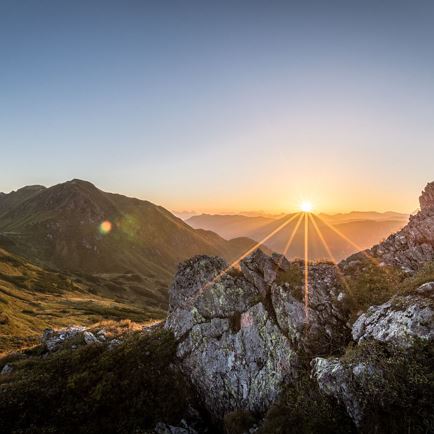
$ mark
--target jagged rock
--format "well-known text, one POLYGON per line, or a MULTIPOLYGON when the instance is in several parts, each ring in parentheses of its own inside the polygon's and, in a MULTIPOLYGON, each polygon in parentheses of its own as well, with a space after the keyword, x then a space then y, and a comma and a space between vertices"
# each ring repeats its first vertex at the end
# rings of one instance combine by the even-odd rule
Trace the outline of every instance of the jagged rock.
POLYGON ((68 327, 68 328, 56 331, 52 329, 46 329, 43 334, 42 338, 42 342, 46 348, 49 352, 56 351, 64 342, 69 340, 82 333, 85 331, 85 327, 78 326, 68 327))
POLYGON ((4 365, 0 373, 0 375, 8 375, 8 374, 12 373, 13 369, 13 367, 11 365, 7 364, 5 365, 4 365))
POLYGON ((420 205, 422 211, 432 208, 434 208, 434 182, 430 182, 432 183, 428 183, 419 199, 420 205))
POLYGON ((303 299, 299 299, 289 285, 273 285, 271 292, 272 302, 278 323, 281 329, 291 340, 292 344, 307 354, 330 353, 337 347, 344 346, 349 339, 349 329, 347 325, 348 315, 348 310, 345 305, 345 296, 340 286, 336 268, 329 264, 317 264, 311 266, 309 270, 309 303, 306 309, 303 299))
MULTIPOLYGON (((428 262, 434 261, 434 182, 427 185, 420 198, 421 210, 415 215, 411 216, 407 225, 401 230, 396 233, 389 236, 386 240, 366 251, 365 253, 374 258, 378 264, 387 265, 400 268, 407 274, 413 274, 428 262)), ((340 263, 341 268, 345 270, 350 269, 354 261, 359 261, 363 262, 364 257, 363 253, 358 253, 348 258, 340 263)))
POLYGON ((382 305, 370 307, 367 312, 361 315, 355 322, 352 329, 352 336, 355 341, 360 342, 370 339, 386 342, 392 342, 400 346, 405 347, 411 346, 415 338, 430 340, 434 340, 434 294, 432 290, 434 287, 434 282, 430 282, 418 288, 414 294, 405 296, 396 296, 382 305))
POLYGON ((245 278, 255 286, 259 291, 262 297, 266 297, 269 286, 276 280, 278 270, 287 270, 289 266, 289 262, 283 255, 273 254, 271 257, 265 254, 262 250, 258 249, 242 261, 240 265, 245 278))
POLYGON ((99 343, 99 341, 95 336, 94 334, 88 331, 84 331, 83 335, 84 341, 87 345, 93 344, 95 343, 99 343))
MULTIPOLYGON (((380 342, 387 346, 388 351, 405 351, 405 355, 412 348, 416 340, 434 341, 434 282, 430 282, 421 286, 409 295, 394 296, 387 302, 378 306, 372 306, 355 321, 352 330, 353 339, 357 342, 359 348, 370 342, 380 342)), ((372 356, 368 350, 364 356, 363 351, 356 352, 352 351, 352 356, 339 358, 325 358, 317 357, 311 362, 312 370, 312 376, 316 379, 321 390, 325 393, 332 396, 345 405, 348 413, 359 428, 366 417, 366 408, 371 404, 368 398, 371 394, 373 387, 379 390, 390 384, 386 377, 389 364, 380 356, 372 356)), ((389 355, 392 360, 394 355, 389 355)), ((393 400, 393 397, 386 397, 393 400)))
POLYGON ((293 297, 294 288, 288 283, 283 287, 276 282, 279 271, 287 269, 290 265, 278 256, 270 257, 258 251, 241 262, 242 273, 224 273, 228 266, 221 258, 202 256, 195 257, 180 265, 170 292, 170 310, 165 326, 172 330, 178 342, 177 353, 182 371, 190 378, 210 412, 218 417, 239 408, 254 411, 264 411, 278 396, 284 384, 295 376, 299 361, 299 348, 306 348, 313 354, 323 354, 336 342, 342 342, 347 318, 343 304, 337 300, 339 292, 336 276, 331 265, 319 267, 321 277, 312 287, 312 305, 308 310, 317 321, 330 320, 330 327, 324 323, 314 327, 305 315, 303 300, 293 297), (286 319, 288 315, 293 316, 295 327, 286 319), (327 345, 320 339, 327 335, 327 345))
POLYGON ((108 347, 109 350, 113 349, 113 348, 122 344, 122 342, 121 340, 114 338, 116 339, 113 339, 109 342, 108 347))
POLYGON ((415 292, 418 293, 422 294, 426 294, 428 295, 433 293, 434 291, 434 282, 428 282, 418 287, 415 292))
POLYGON ((312 368, 313 376, 316 380, 320 388, 326 394, 334 397, 345 406, 349 416, 352 418, 357 427, 361 425, 364 415, 365 404, 358 394, 359 380, 365 373, 374 375, 374 368, 361 363, 347 365, 337 358, 326 359, 324 358, 315 358, 312 362, 312 368))

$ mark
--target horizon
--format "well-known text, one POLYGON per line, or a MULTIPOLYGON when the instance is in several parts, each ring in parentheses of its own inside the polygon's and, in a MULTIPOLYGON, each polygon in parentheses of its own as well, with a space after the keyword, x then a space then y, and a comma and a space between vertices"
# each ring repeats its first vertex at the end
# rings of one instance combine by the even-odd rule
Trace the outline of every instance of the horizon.
POLYGON ((422 1, 415 4, 386 1, 350 5, 342 1, 311 4, 250 2, 209 4, 193 1, 168 5, 130 1, 123 5, 108 1, 62 3, 47 0, 23 4, 6 0, 0 6, 0 50, 3 61, 1 89, 0 136, 4 168, 0 174, 0 190, 11 190, 33 183, 51 185, 75 177, 88 179, 103 189, 149 200, 171 210, 190 209, 211 212, 260 209, 272 214, 296 210, 304 200, 311 200, 317 211, 337 213, 355 209, 412 213, 418 206, 415 198, 432 177, 434 90, 434 58, 432 54, 434 3, 422 1))
MULTIPOLYGON (((159 206, 162 206, 181 219, 186 220, 182 215, 189 215, 193 216, 202 215, 241 215, 249 217, 254 217, 258 216, 274 218, 278 218, 286 215, 303 212, 301 201, 294 209, 283 210, 274 212, 265 210, 254 209, 246 210, 214 209, 215 210, 178 210, 167 207, 160 203, 153 202, 145 197, 134 196, 116 191, 110 191, 86 179, 73 178, 49 185, 38 184, 32 183, 18 187, 8 191, 0 191, 0 194, 7 194, 15 192, 23 188, 30 187, 41 186, 45 188, 49 188, 59 184, 63 184, 72 181, 89 182, 94 186, 100 190, 107 193, 120 194, 133 198, 149 201, 159 206)), ((324 215, 330 215, 335 216, 340 214, 365 213, 377 213, 382 214, 393 213, 405 215, 410 215, 419 209, 419 206, 410 212, 392 210, 390 209, 383 210, 367 209, 350 209, 336 212, 317 209, 314 203, 312 203, 313 209, 309 211, 315 214, 324 215)), ((422 192, 423 188, 419 191, 422 192)))

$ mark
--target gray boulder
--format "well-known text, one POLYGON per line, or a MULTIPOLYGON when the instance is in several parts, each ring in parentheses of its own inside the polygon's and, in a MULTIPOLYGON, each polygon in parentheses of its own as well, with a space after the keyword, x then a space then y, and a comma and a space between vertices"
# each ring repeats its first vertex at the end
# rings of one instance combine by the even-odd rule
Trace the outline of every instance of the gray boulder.
POLYGON ((278 325, 282 331, 290 340, 293 347, 309 355, 333 353, 336 348, 344 346, 349 341, 348 312, 346 305, 346 296, 340 285, 336 269, 332 264, 314 264, 309 269, 309 284, 308 288, 309 296, 308 308, 305 307, 304 300, 300 293, 300 288, 294 288, 289 284, 273 285, 271 289, 271 297, 278 325))
POLYGON ((42 338, 42 342, 45 346, 48 351, 51 352, 58 350, 62 344, 71 339, 84 332, 86 327, 77 326, 73 326, 65 329, 60 330, 46 329, 43 334, 42 338))
POLYGON ((279 283, 279 275, 291 265, 283 258, 276 256, 270 257, 258 251, 241 262, 241 272, 228 272, 226 263, 221 258, 202 256, 197 256, 181 264, 170 292, 170 308, 165 327, 170 328, 178 341, 177 353, 181 369, 194 385, 209 411, 218 417, 236 409, 263 411, 278 397, 283 385, 295 377, 299 363, 299 354, 302 349, 314 354, 325 354, 337 342, 343 342, 349 334, 346 327, 347 315, 342 302, 337 300, 340 290, 332 265, 315 266, 321 278, 311 287, 312 298, 310 307, 305 311, 303 300, 294 296, 301 290, 290 283, 279 283), (325 321, 330 321, 331 327, 325 326, 325 321), (312 325, 316 321, 324 321, 317 325, 312 325))
POLYGON ((335 398, 344 405, 348 414, 357 426, 361 426, 365 414, 366 402, 363 395, 359 393, 360 389, 364 387, 366 379, 381 374, 375 367, 367 365, 362 362, 352 363, 346 363, 337 358, 332 358, 328 359, 322 358, 316 358, 311 362, 312 370, 312 375, 318 383, 320 390, 326 394, 335 398))
POLYGON ((434 340, 434 293, 431 288, 434 287, 434 282, 419 287, 413 295, 401 296, 396 296, 382 305, 370 307, 367 312, 361 315, 355 322, 352 329, 352 333, 353 339, 357 342, 373 339, 384 342, 392 342, 402 347, 407 347, 411 346, 415 338, 430 340, 434 340))
POLYGON ((84 342, 88 345, 89 345, 101 342, 95 337, 95 336, 92 332, 86 331, 83 332, 83 336, 84 342))
MULTIPOLYGON (((321 390, 328 395, 333 396, 346 407, 348 413, 359 428, 366 420, 366 409, 373 404, 369 399, 372 395, 373 388, 378 391, 391 386, 387 377, 388 371, 395 360, 393 354, 406 354, 414 345, 416 340, 429 341, 434 341, 434 281, 421 286, 412 293, 407 295, 395 296, 387 302, 381 305, 371 307, 355 321, 352 330, 352 336, 357 345, 356 349, 350 349, 346 355, 341 358, 329 358, 317 357, 311 362, 312 370, 312 377, 316 379, 321 390), (362 346, 370 342, 386 344, 387 352, 379 356, 362 346), (385 358, 388 351, 390 360, 385 358)), ((390 400, 394 400, 393 389, 386 398, 390 400)))
POLYGON ((13 367, 11 365, 7 364, 5 365, 4 365, 0 373, 0 375, 8 375, 13 372, 13 367))

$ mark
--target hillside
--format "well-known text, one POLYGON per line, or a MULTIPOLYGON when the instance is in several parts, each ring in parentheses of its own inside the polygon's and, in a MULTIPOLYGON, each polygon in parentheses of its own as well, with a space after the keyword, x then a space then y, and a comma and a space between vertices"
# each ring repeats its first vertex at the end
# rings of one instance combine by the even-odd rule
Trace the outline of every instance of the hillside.
POLYGON ((254 244, 250 239, 228 241, 209 231, 195 230, 163 208, 146 201, 101 191, 88 181, 73 180, 48 188, 28 187, 0 196, 0 245, 12 252, 42 265, 65 271, 104 275, 134 274, 144 291, 165 291, 178 263, 195 254, 219 255, 230 261, 242 254, 254 244), (100 226, 104 221, 106 226, 100 226))
POLYGON ((60 328, 71 324, 87 325, 104 320, 132 320, 141 322, 164 317, 166 298, 163 293, 159 297, 143 294, 139 297, 133 295, 127 287, 115 279, 108 280, 80 274, 70 274, 42 268, 0 248, 0 352, 33 344, 38 341, 43 330, 50 327, 60 328))

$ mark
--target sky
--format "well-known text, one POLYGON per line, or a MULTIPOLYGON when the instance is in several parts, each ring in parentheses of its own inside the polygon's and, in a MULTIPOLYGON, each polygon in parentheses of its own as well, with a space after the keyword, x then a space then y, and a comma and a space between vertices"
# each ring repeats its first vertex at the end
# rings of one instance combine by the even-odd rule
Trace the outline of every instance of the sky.
POLYGON ((365 210, 413 212, 418 206, 418 195, 428 181, 434 181, 434 2, 430 1, 236 1, 184 1, 0 0, 0 191, 7 192, 29 184, 51 185, 74 178, 88 179, 102 189, 146 199, 170 209, 212 212, 263 210, 270 213, 295 211, 302 200, 311 200, 318 211, 331 212, 365 210))

